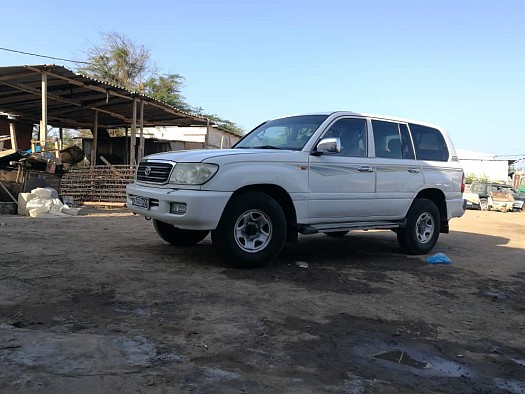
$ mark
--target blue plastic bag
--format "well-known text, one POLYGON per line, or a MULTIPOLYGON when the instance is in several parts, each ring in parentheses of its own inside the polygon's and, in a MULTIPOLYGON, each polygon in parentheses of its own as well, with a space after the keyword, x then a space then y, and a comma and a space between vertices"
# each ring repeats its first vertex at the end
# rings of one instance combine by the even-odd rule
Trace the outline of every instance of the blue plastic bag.
POLYGON ((430 257, 426 258, 426 262, 430 264, 451 264, 452 262, 448 256, 443 253, 439 252, 430 257))

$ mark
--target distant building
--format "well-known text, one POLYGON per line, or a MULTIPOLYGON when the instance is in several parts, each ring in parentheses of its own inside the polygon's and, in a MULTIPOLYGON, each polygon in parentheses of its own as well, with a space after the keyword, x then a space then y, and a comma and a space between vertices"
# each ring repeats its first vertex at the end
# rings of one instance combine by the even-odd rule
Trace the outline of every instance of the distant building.
POLYGON ((477 178, 484 178, 490 181, 507 183, 509 180, 509 160, 498 159, 496 154, 476 152, 465 150, 457 149, 458 158, 463 167, 465 175, 468 177, 473 176, 477 178))
MULTIPOLYGON (((184 127, 172 126, 159 126, 155 127, 147 127, 143 129, 144 143, 144 156, 161 152, 169 151, 199 149, 224 149, 232 147, 241 137, 235 133, 219 127, 211 126, 209 128, 201 126, 184 127)), ((127 161, 130 144, 130 136, 110 137, 108 133, 99 133, 97 155, 97 164, 107 164, 101 157, 111 164, 128 164, 127 161)), ((82 149, 86 152, 91 152, 93 137, 82 137, 82 149)), ((137 130, 137 152, 138 152, 140 140, 140 130, 137 130)))
POLYGON ((242 136, 220 127, 214 126, 210 126, 209 128, 200 126, 192 127, 156 126, 158 127, 152 127, 144 128, 144 134, 160 140, 178 141, 185 142, 196 142, 205 144, 207 148, 218 148, 220 149, 231 148, 242 136))
POLYGON ((521 159, 515 161, 511 166, 511 172, 515 172, 519 171, 521 172, 525 172, 525 158, 521 158, 521 159))

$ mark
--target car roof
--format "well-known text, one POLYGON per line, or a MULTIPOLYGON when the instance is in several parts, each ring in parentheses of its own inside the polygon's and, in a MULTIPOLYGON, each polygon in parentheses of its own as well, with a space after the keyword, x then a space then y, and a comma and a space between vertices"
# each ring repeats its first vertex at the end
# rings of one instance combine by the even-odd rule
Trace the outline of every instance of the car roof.
POLYGON ((296 116, 318 115, 333 116, 358 116, 367 117, 384 120, 401 122, 406 123, 412 123, 416 124, 430 127, 442 130, 442 127, 435 124, 406 118, 385 115, 370 113, 363 112, 343 111, 327 111, 323 112, 301 113, 289 115, 276 118, 278 119, 296 116))

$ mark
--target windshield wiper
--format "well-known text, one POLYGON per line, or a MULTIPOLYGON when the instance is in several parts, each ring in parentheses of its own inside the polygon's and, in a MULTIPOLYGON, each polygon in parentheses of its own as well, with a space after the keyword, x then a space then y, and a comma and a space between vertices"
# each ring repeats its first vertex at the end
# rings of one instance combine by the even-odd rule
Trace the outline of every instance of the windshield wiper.
POLYGON ((262 145, 260 146, 255 146, 250 148, 253 149, 276 149, 280 150, 281 148, 275 146, 269 145, 262 145))

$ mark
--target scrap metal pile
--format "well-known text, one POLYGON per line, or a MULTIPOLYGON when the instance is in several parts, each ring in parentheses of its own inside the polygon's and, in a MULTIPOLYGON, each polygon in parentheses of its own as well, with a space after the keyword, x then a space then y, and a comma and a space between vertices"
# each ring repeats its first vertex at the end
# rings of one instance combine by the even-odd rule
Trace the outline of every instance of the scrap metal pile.
POLYGON ((101 166, 72 168, 62 177, 61 184, 61 194, 64 196, 71 196, 76 204, 88 201, 93 202, 117 203, 122 204, 126 201, 125 189, 127 184, 133 181, 135 167, 128 165, 113 165, 109 166, 101 166))
POLYGON ((62 177, 70 167, 78 163, 84 159, 84 153, 80 147, 72 146, 54 154, 37 149, 27 150, 16 150, 4 151, 0 158, 0 202, 17 204, 18 200, 17 196, 21 193, 27 193, 36 188, 52 187, 60 194, 60 182, 62 177))

